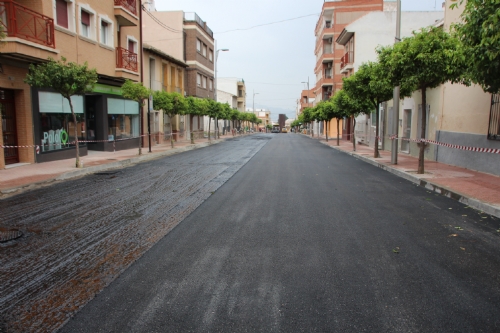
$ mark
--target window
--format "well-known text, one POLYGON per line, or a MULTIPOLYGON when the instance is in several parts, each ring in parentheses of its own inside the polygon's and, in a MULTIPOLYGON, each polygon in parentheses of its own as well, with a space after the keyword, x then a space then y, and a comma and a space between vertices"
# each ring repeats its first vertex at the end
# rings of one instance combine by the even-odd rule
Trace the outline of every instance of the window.
POLYGON ((56 24, 67 29, 69 29, 68 14, 68 5, 66 1, 64 0, 56 0, 56 24))
POLYGON ((81 13, 81 35, 83 35, 85 37, 90 37, 90 14, 87 12, 82 10, 81 13))
MULTIPOLYGON (((68 101, 59 94, 51 92, 43 92, 38 92, 39 103, 39 113, 41 130, 40 133, 41 152, 57 150, 74 147, 74 140, 75 126, 68 101)), ((76 117, 76 127, 79 139, 83 140, 85 136, 85 125, 84 104, 82 96, 72 96, 71 99, 76 117)))
POLYGON ((207 57, 207 45, 203 44, 202 55, 205 57, 207 57))
POLYGON ((100 39, 100 43, 107 46, 112 47, 114 47, 113 25, 113 21, 111 20, 106 16, 99 16, 99 24, 100 34, 99 32, 100 39))
POLYGON ((201 85, 202 79, 201 74, 197 74, 197 86, 200 87, 201 85))
POLYGON ((208 77, 204 76, 202 78, 202 88, 206 89, 207 87, 207 78, 208 77))
POLYGON ((74 17, 74 0, 53 0, 54 15, 55 19, 56 26, 73 31, 75 30, 74 17))
POLYGON ((94 40, 96 39, 95 30, 95 13, 90 6, 86 5, 79 5, 79 21, 80 23, 79 28, 79 32, 81 36, 94 40))
POLYGON ((209 60, 213 62, 213 50, 210 49, 209 52, 209 60))
POLYGON ((209 81, 209 90, 212 91, 213 89, 213 81, 211 78, 209 81))
POLYGON ((490 118, 488 130, 488 139, 493 140, 500 140, 500 95, 496 94, 492 94, 491 101, 490 114, 490 118))
POLYGON ((137 54, 138 52, 138 44, 137 40, 133 37, 131 36, 127 36, 127 47, 128 51, 137 54))
POLYGON ((108 119, 108 140, 112 140, 136 137, 139 135, 139 104, 134 101, 122 99, 109 98, 107 99, 108 119))
POLYGON ((198 38, 197 40, 197 51, 200 52, 201 52, 201 46, 202 44, 200 40, 198 38))

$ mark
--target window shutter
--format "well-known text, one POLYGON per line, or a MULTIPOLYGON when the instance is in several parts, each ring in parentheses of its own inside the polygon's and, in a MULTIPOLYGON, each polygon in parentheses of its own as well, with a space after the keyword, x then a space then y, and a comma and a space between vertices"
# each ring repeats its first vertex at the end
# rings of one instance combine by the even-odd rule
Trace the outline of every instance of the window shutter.
POLYGON ((101 26, 107 28, 108 27, 108 23, 104 21, 101 21, 101 26))
POLYGON ((132 52, 133 54, 134 52, 134 48, 135 44, 134 41, 130 40, 128 40, 128 51, 132 52))
POLYGON ((82 10, 81 13, 81 20, 82 24, 87 25, 85 26, 90 26, 90 14, 87 12, 82 10))
POLYGON ((66 1, 62 0, 56 0, 56 5, 57 25, 58 25, 68 29, 69 28, 68 21, 68 10, 66 1))

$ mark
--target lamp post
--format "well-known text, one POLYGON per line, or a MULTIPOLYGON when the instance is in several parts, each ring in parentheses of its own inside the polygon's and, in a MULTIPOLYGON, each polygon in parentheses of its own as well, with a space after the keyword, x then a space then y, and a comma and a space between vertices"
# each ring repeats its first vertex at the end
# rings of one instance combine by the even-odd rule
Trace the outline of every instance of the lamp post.
POLYGON ((252 111, 255 115, 255 108, 254 104, 255 96, 256 95, 260 93, 255 93, 254 89, 253 91, 253 102, 252 107, 252 111))
MULTIPOLYGON (((392 133, 397 137, 392 140, 391 153, 391 164, 397 164, 398 143, 399 117, 400 88, 400 86, 395 86, 393 93, 393 113, 392 122, 393 120, 392 133)), ((396 30, 395 45, 400 41, 401 21, 401 0, 397 0, 397 11, 396 26, 396 30)), ((378 138, 375 143, 378 144, 378 138)), ((423 109, 424 111, 425 105, 423 109)))
MULTIPOLYGON (((226 52, 230 50, 225 48, 223 49, 216 49, 214 66, 215 66, 214 85, 214 99, 217 103, 217 63, 218 55, 220 51, 226 52)), ((215 129, 218 134, 218 121, 216 117, 216 122, 215 129)), ((217 48, 217 41, 215 41, 215 48, 217 48)))
MULTIPOLYGON (((307 106, 310 107, 309 96, 309 78, 308 76, 308 81, 306 82, 300 82, 306 84, 307 84, 307 106)), ((314 129, 313 131, 314 126, 312 124, 311 126, 311 133, 313 138, 314 136, 314 129)))

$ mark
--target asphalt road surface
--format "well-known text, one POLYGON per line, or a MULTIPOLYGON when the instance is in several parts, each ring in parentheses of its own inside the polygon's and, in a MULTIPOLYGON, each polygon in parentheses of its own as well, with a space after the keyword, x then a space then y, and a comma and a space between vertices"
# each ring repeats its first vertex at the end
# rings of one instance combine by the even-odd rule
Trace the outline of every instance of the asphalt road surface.
POLYGON ((302 136, 290 134, 257 135, 244 140, 271 139, 248 163, 196 210, 89 304, 65 326, 62 332, 418 332, 500 332, 500 239, 496 231, 498 221, 447 198, 438 196, 377 168, 302 136))
MULTIPOLYGON (((201 165, 225 165, 214 171, 216 183, 187 217, 156 240, 155 244, 67 322, 60 332, 500 332, 500 224, 498 220, 445 197, 439 196, 382 170, 300 135, 290 134, 258 134, 169 158, 168 162, 187 168, 187 155, 194 164, 199 153, 201 165), (206 153, 216 157, 208 162, 206 153)), ((162 170, 161 165, 152 162, 123 171, 123 176, 143 174, 141 181, 147 183, 152 168, 162 170)), ((146 211, 167 220, 170 213, 159 213, 161 205, 154 205, 146 211)), ((177 189, 182 192, 189 175, 177 180, 177 189)), ((170 195, 160 186, 154 193, 164 198, 170 195)), ((138 219, 145 209, 136 207, 137 216, 128 214, 131 220, 138 219)), ((208 191, 201 188, 189 195, 208 191)))

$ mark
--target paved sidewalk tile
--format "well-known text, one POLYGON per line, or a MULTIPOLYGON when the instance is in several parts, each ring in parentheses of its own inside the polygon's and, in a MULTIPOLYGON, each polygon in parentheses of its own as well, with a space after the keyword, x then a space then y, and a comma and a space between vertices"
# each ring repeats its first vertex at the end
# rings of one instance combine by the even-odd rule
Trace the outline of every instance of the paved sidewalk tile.
POLYGON ((83 163, 83 168, 75 169, 75 158, 42 163, 28 164, 21 164, 18 166, 9 166, 5 169, 0 171, 0 197, 17 193, 21 190, 33 187, 42 184, 48 184, 54 181, 76 177, 91 173, 120 167, 146 160, 177 153, 206 146, 212 143, 216 143, 234 137, 230 134, 220 136, 220 140, 212 139, 210 143, 208 138, 196 139, 194 145, 188 140, 183 140, 175 143, 172 150, 170 143, 157 144, 152 145, 152 151, 150 154, 146 141, 146 147, 142 147, 142 155, 139 156, 138 148, 118 151, 114 152, 92 151, 88 151, 88 155, 80 158, 83 163))
POLYGON ((345 152, 372 164, 380 167, 399 176, 414 182, 436 192, 458 200, 470 206, 495 216, 500 217, 500 177, 493 175, 468 169, 428 160, 425 161, 425 174, 421 175, 417 175, 418 158, 402 153, 398 153, 398 164, 394 166, 391 162, 391 151, 380 150, 381 158, 374 158, 374 148, 364 145, 356 144, 356 150, 354 153, 352 143, 342 139, 338 147, 336 138, 330 139, 327 143, 324 137, 319 138, 315 136, 315 139, 335 149, 345 152))

